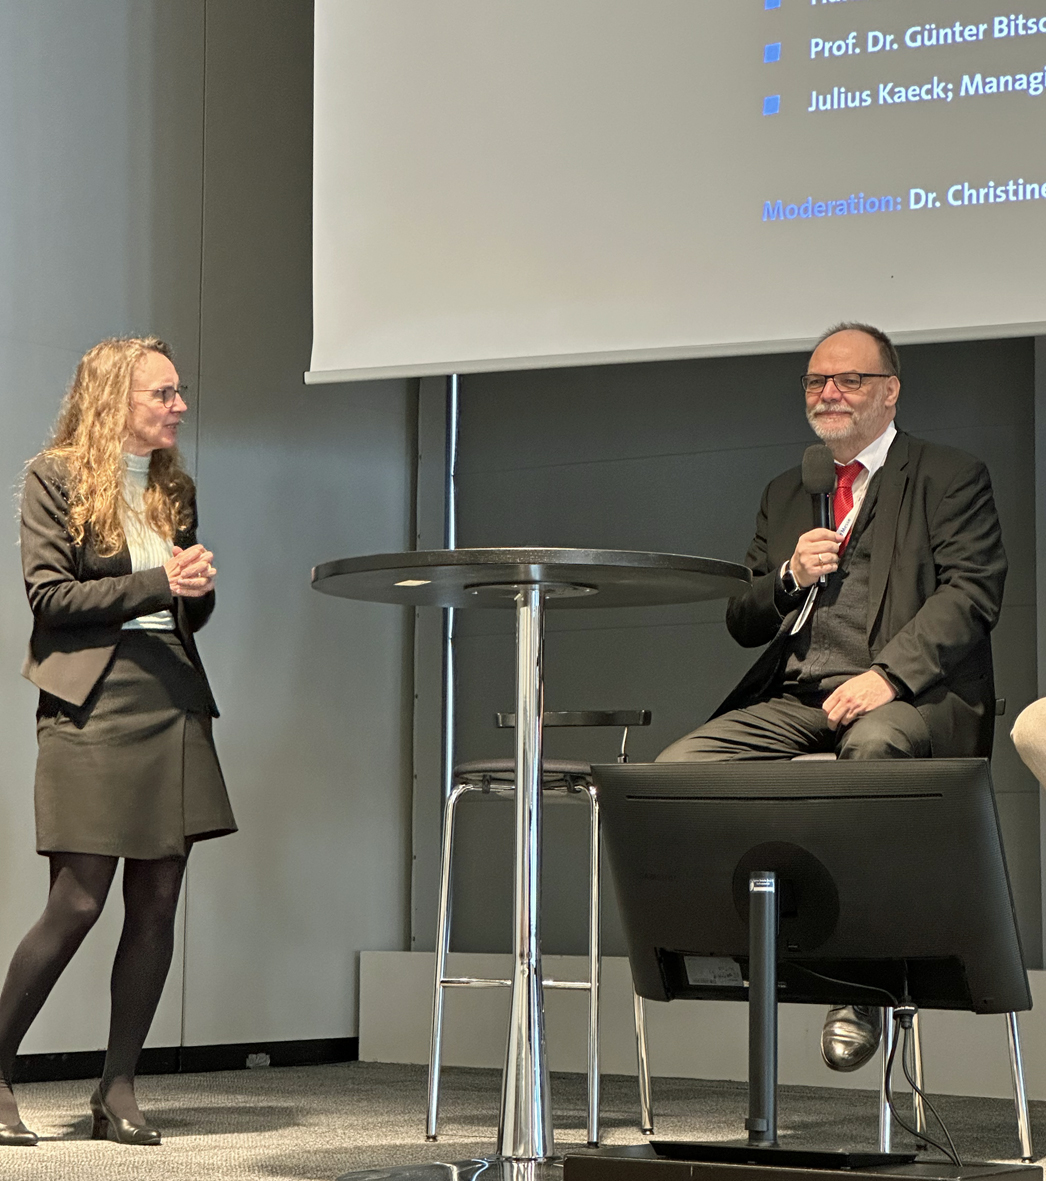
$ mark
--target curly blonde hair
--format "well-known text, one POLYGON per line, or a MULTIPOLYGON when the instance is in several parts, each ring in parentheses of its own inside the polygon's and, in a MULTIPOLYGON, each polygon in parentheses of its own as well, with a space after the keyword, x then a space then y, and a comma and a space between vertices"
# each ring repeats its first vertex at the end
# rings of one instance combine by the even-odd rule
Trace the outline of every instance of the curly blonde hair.
MULTIPOLYGON (((60 461, 68 474, 70 508, 67 526, 74 542, 81 545, 88 537, 100 556, 112 556, 121 550, 127 540, 121 518, 129 509, 124 496, 123 442, 126 436, 133 372, 140 361, 152 351, 172 359, 169 345, 154 336, 105 339, 83 355, 62 405, 46 455, 60 461)), ((183 468, 176 448, 153 450, 144 500, 146 523, 160 535, 172 541, 176 532, 190 524, 193 481, 183 468)))

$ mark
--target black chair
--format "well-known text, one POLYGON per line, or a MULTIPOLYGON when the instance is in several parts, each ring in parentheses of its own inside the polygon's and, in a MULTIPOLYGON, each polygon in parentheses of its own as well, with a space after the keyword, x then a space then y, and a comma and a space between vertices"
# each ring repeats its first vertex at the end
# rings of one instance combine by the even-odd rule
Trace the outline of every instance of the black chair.
MULTIPOLYGON (((1008 1051, 1018 1135, 1022 1160, 1030 1162, 1035 1159, 1033 1147, 1017 1012, 1005 1013, 1008 1051)), ((883 1007, 883 1030, 879 1098, 879 1149, 885 1152, 890 1150, 892 1126, 892 1117, 886 1094, 886 1068, 893 1044, 894 1028, 892 1007, 883 1007)), ((923 1066, 919 1019, 917 1014, 913 1020, 912 1055, 909 1068, 919 1088, 923 1088, 923 1066)), ((924 1105, 918 1093, 913 1092, 913 1110, 916 1127, 920 1133, 926 1130, 924 1105)), ((831 752, 796 756, 792 761, 814 761, 835 760, 836 756, 831 752)), ((996 715, 1001 716, 1005 711, 1005 697, 996 700, 996 715)))

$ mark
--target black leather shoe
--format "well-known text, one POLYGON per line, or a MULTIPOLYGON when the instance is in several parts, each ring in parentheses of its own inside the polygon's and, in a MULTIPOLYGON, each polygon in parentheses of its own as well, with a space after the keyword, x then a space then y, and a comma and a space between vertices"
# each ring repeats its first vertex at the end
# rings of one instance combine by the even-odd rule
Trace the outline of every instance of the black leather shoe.
POLYGON ((161 1141, 159 1129, 142 1124, 136 1124, 131 1121, 112 1115, 101 1096, 100 1090, 96 1090, 89 1101, 93 1120, 91 1139, 111 1139, 124 1144, 144 1146, 160 1145, 161 1141))
POLYGON ((849 1072, 858 1069, 870 1060, 878 1049, 882 1034, 882 1012, 880 1008, 871 1006, 843 1006, 829 1008, 824 1024, 820 1041, 822 1058, 829 1068, 841 1072, 849 1072))
POLYGON ((0 1146, 35 1146, 38 1142, 38 1135, 26 1128, 25 1123, 21 1122, 11 1125, 0 1124, 0 1146))

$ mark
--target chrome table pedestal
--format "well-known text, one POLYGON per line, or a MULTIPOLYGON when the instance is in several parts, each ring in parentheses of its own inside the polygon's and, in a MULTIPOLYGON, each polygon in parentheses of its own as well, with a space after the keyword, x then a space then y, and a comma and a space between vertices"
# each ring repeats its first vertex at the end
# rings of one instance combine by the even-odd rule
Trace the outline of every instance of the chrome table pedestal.
POLYGON ((406 552, 337 560, 315 567, 311 579, 316 590, 342 597, 412 606, 468 608, 514 608, 516 615, 516 683, 514 947, 509 1030, 496 1152, 491 1159, 375 1170, 344 1175, 360 1181, 474 1181, 482 1172, 506 1181, 539 1181, 556 1166, 545 1039, 538 903, 542 796, 543 626, 545 609, 668 605, 727 597, 741 592, 751 583, 748 569, 736 564, 689 556, 640 552, 525 547, 406 552))
POLYGON ((523 1160, 501 1157, 492 1157, 457 1161, 452 1163, 435 1162, 426 1164, 404 1165, 371 1170, 363 1170, 344 1174, 336 1181, 563 1181, 564 1171, 562 1161, 555 1158, 543 1161, 523 1160))

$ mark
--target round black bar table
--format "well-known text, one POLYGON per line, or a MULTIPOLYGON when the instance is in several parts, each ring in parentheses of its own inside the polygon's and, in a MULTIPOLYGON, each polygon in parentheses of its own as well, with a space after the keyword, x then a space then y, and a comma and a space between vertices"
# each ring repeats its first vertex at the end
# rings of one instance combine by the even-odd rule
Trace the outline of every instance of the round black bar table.
POLYGON ((555 1156, 544 1028, 538 904, 540 863, 543 670, 543 622, 545 609, 670 605, 722 598, 742 593, 752 580, 745 566, 712 559, 675 554, 585 549, 515 547, 404 552, 339 559, 314 567, 311 584, 321 592, 347 598, 411 606, 514 609, 516 613, 516 827, 514 909, 514 953, 509 1030, 496 1157, 509 1162, 546 1161, 555 1156))

